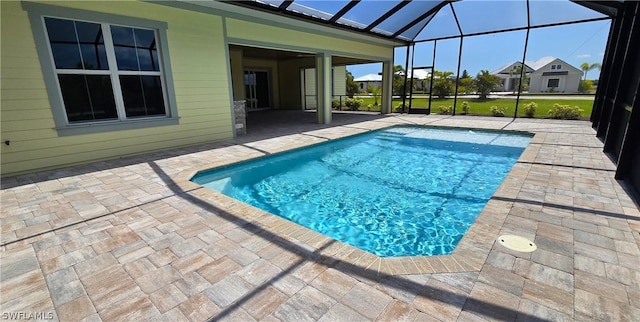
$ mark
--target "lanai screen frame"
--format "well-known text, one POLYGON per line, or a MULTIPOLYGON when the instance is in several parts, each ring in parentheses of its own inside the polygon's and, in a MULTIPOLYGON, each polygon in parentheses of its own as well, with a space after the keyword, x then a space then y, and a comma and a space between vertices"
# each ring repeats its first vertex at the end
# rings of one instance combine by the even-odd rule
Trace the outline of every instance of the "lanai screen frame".
MULTIPOLYGON (((523 49, 523 59, 520 63, 524 66, 528 46, 529 34, 532 29, 543 28, 607 20, 612 20, 623 5, 623 1, 567 0, 604 15, 604 17, 573 20, 561 22, 531 25, 531 17, 530 0, 526 0, 526 14, 527 22, 526 26, 477 32, 465 33, 461 27, 453 4, 462 0, 431 0, 393 0, 392 5, 378 16, 370 16, 374 20, 365 24, 349 20, 348 24, 340 20, 359 4, 365 5, 367 0, 349 0, 342 6, 333 7, 333 14, 299 3, 310 0, 217 0, 231 4, 241 6, 329 26, 339 29, 348 30, 376 37, 403 43, 395 48, 406 47, 405 71, 409 69, 409 60, 411 55, 412 74, 416 44, 434 41, 434 54, 431 68, 435 67, 435 61, 437 41, 460 38, 456 79, 460 77, 461 58, 464 38, 469 37, 525 30, 526 34, 523 49), (453 14, 459 35, 416 40, 422 31, 429 26, 433 19, 448 4, 453 14), (376 27, 392 18, 398 17, 402 9, 417 1, 428 4, 434 4, 428 10, 396 29, 386 31, 376 27), (408 30, 412 31, 413 37, 402 36, 408 30), (290 9, 294 3, 299 10, 290 9), (411 28, 422 25, 419 29, 413 30, 411 28)), ((402 112, 407 108, 411 109, 411 100, 413 93, 413 77, 410 78, 406 71, 404 77, 403 99, 402 112), (411 82, 409 89, 409 105, 406 104, 407 92, 407 82, 411 82)), ((522 90, 522 82, 519 82, 514 115, 516 119, 522 90)), ((452 115, 456 114, 459 84, 456 82, 452 115)), ((432 98, 430 94, 427 114, 429 114, 432 98)), ((430 93, 433 85, 433 73, 431 74, 430 93)), ((524 75, 524 68, 520 69, 520 80, 524 75)))
MULTIPOLYGON (((448 2, 460 35, 430 38, 422 40, 416 40, 409 42, 406 46, 407 47, 405 64, 405 71, 409 70, 409 60, 411 60, 411 65, 412 74, 410 79, 406 72, 403 91, 402 113, 411 111, 413 91, 413 64, 415 53, 415 45, 420 43, 433 42, 434 51, 431 68, 435 67, 436 60, 437 44, 438 41, 454 39, 460 39, 456 77, 456 80, 459 80, 460 75, 463 41, 465 37, 469 37, 486 35, 517 31, 526 31, 523 51, 522 60, 517 62, 524 66, 528 47, 529 35, 531 30, 535 29, 601 21, 607 20, 611 20, 622 3, 603 3, 599 1, 570 1, 606 15, 605 17, 584 19, 572 21, 543 24, 532 26, 531 19, 530 0, 526 0, 527 18, 527 26, 471 33, 464 33, 462 29, 452 2, 448 2), (409 105, 406 104, 408 82, 409 84, 409 105)), ((517 118, 518 109, 522 88, 522 82, 518 82, 518 88, 514 113, 513 118, 517 118)), ((454 102, 452 116, 456 115, 457 100, 458 96, 459 81, 455 81, 454 102)), ((432 99, 433 73, 431 73, 429 96, 429 101, 427 110, 427 114, 431 114, 430 113, 432 99)), ((525 72, 525 68, 520 68, 520 74, 519 79, 523 78, 525 72)), ((429 24, 428 23, 422 29, 426 28, 429 24)), ((613 28, 612 24, 609 29, 613 28)))

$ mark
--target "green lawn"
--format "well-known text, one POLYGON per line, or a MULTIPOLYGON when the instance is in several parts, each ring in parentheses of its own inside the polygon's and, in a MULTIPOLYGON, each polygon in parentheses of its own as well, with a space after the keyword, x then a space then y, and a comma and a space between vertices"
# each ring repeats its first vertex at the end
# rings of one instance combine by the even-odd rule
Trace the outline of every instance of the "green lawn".
MULTIPOLYGON (((593 104, 593 100, 537 99, 524 99, 519 101, 518 117, 524 117, 524 112, 522 107, 527 103, 534 102, 538 105, 535 114, 535 118, 544 118, 548 117, 548 111, 556 103, 564 105, 577 106, 583 110, 581 119, 588 119, 591 114, 593 104)), ((490 110, 491 106, 505 107, 506 111, 505 116, 510 117, 514 114, 516 99, 492 99, 482 100, 475 98, 459 98, 457 102, 456 114, 462 114, 462 110, 461 105, 463 101, 467 101, 469 105, 469 115, 480 115, 491 116, 492 114, 490 110)), ((453 106, 453 99, 437 99, 433 98, 431 109, 432 113, 440 113, 439 106, 453 106)), ((412 101, 412 108, 427 108, 428 98, 414 98, 412 101)), ((373 98, 363 98, 363 104, 360 110, 368 110, 366 105, 375 103, 373 98)), ((394 108, 403 101, 400 99, 393 99, 393 106, 394 108)), ((380 111, 380 106, 372 106, 371 111, 380 111)))

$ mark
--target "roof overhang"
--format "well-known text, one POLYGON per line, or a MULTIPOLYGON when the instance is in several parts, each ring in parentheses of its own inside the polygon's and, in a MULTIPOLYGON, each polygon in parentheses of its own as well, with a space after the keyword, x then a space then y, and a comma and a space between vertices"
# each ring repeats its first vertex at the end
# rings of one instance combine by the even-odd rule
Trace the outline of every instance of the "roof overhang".
POLYGON ((406 45, 408 42, 385 37, 380 37, 372 33, 365 33, 347 28, 338 28, 330 24, 321 24, 307 19, 303 19, 287 14, 274 12, 270 10, 263 10, 252 5, 247 6, 246 3, 255 1, 226 1, 210 0, 206 1, 198 0, 141 0, 146 2, 188 10, 217 15, 260 23, 307 32, 318 33, 335 36, 356 41, 387 46, 393 46, 406 45))

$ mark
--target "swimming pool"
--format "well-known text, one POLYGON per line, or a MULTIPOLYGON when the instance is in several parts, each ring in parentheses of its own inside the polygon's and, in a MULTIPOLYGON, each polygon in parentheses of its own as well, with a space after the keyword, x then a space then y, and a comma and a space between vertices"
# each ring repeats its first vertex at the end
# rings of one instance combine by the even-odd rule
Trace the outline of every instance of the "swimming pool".
POLYGON ((382 257, 433 255, 450 254, 493 194, 529 142, 532 135, 502 131, 488 131, 411 126, 398 126, 351 137, 198 173, 191 181, 319 232, 333 238, 382 257))

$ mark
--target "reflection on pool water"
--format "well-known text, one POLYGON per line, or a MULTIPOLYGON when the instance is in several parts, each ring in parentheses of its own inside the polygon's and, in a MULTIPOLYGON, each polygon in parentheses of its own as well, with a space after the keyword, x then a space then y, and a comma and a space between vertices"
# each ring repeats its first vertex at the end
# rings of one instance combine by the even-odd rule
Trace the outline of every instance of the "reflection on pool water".
POLYGON ((249 161, 200 173, 193 177, 192 181, 361 249, 383 257, 450 254, 493 194, 529 142, 532 135, 511 132, 398 126, 249 161))

